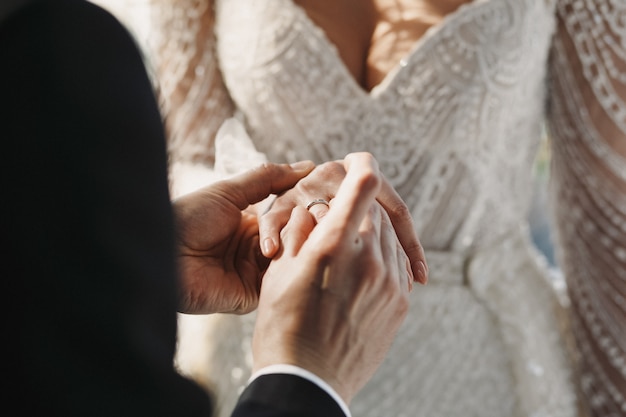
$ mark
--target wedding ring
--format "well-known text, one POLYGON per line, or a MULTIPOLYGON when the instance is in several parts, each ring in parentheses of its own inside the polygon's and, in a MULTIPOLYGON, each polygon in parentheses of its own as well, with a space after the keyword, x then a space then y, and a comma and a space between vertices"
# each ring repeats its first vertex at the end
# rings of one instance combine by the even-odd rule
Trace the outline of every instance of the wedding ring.
POLYGON ((306 209, 308 210, 315 205, 319 204, 323 204, 329 207, 329 202, 324 199, 318 198, 320 199, 317 199, 313 200, 306 205, 306 209))

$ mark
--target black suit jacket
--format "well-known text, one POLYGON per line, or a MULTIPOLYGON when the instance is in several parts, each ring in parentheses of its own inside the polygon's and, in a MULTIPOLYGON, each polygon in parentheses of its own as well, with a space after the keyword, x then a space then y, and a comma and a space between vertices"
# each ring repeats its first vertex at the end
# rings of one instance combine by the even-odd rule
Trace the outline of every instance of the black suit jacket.
MULTIPOLYGON (((2 262, 4 344, 9 347, 2 376, 9 381, 8 400, 1 403, 15 415, 78 416, 210 416, 211 403, 204 390, 176 373, 172 365, 176 336, 176 294, 173 222, 167 186, 165 138, 158 107, 139 52, 130 35, 111 15, 94 5, 80 0, 34 0, 0 17, 0 135, 2 142, 0 177, 2 200, 2 262)), ((272 375, 259 378, 244 393, 233 416, 343 416, 337 404, 319 387, 296 376, 272 375)))

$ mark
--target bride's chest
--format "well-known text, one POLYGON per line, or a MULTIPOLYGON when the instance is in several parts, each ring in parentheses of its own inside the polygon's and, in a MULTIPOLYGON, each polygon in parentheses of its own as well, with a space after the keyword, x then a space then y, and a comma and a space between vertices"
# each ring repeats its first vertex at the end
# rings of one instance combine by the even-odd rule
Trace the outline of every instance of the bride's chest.
POLYGON ((381 82, 402 58, 409 54, 414 44, 425 34, 428 29, 439 24, 446 16, 453 13, 463 4, 472 2, 472 0, 292 0, 296 7, 300 7, 315 26, 321 30, 330 43, 334 45, 341 60, 356 82, 368 91, 381 82))
MULTIPOLYGON (((243 78, 258 77, 289 79, 294 78, 302 84, 298 77, 319 78, 320 74, 331 79, 336 78, 365 94, 387 89, 400 74, 414 72, 415 68, 430 61, 433 69, 443 63, 445 70, 462 74, 467 78, 501 69, 510 71, 512 64, 527 65, 519 57, 523 56, 526 62, 543 58, 544 48, 554 29, 554 0, 458 0, 440 1, 449 4, 448 14, 430 15, 413 8, 396 9, 386 17, 401 23, 383 25, 380 20, 361 24, 350 18, 344 18, 340 5, 359 0, 338 0, 335 8, 319 5, 315 7, 288 0, 216 0, 216 31, 219 61, 227 82, 235 83, 243 78), (367 60, 372 68, 382 69, 372 79, 367 80, 367 60)), ((360 20, 370 19, 372 11, 361 11, 360 20)), ((410 0, 394 0, 395 4, 410 3, 410 0)))

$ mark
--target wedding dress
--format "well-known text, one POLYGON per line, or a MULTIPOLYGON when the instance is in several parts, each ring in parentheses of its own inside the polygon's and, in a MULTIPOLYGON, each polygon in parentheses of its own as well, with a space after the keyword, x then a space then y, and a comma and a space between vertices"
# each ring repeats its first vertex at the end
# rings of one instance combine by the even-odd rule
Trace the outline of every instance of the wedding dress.
MULTIPOLYGON (((376 156, 381 168, 409 206, 430 267, 430 284, 412 291, 411 310, 384 364, 350 406, 354 416, 509 417, 566 417, 578 415, 578 386, 594 415, 613 416, 626 415, 626 23, 625 0, 476 0, 461 7, 428 31, 386 77, 368 93, 354 80, 326 35, 293 0, 216 0, 213 9, 204 0, 152 0, 152 54, 168 120, 174 195, 238 170, 215 170, 215 134, 224 121, 233 116, 240 120, 258 152, 240 168, 255 160, 288 161, 311 159, 320 162, 341 158, 351 151, 367 150, 376 156), (553 146, 552 192, 559 258, 570 292, 559 292, 549 281, 546 267, 530 242, 525 220, 532 193, 532 162, 547 124, 553 146)), ((178 362, 182 370, 215 390, 222 417, 228 415, 250 372, 250 341, 254 320, 254 314, 244 316, 182 317, 178 362)))

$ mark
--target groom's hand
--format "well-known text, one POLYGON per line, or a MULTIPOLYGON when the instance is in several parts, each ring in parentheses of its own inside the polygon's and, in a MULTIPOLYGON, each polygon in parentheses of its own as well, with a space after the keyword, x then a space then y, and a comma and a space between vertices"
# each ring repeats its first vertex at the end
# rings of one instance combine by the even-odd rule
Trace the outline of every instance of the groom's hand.
POLYGON ((391 221, 383 207, 375 201, 383 182, 375 160, 367 153, 349 154, 345 160, 346 175, 329 207, 327 214, 316 224, 314 216, 301 205, 295 207, 287 224, 281 233, 281 250, 272 261, 263 279, 253 343, 254 370, 277 364, 292 364, 312 372, 330 384, 346 402, 369 380, 385 356, 408 310, 408 296, 413 280, 410 262, 398 239, 391 221))
POLYGON ((221 312, 246 313, 257 307, 261 277, 268 262, 259 251, 257 218, 255 214, 246 212, 248 206, 292 187, 315 167, 309 160, 291 165, 265 164, 238 176, 211 185, 181 197, 173 203, 177 226, 181 287, 179 312, 198 314, 221 312))

